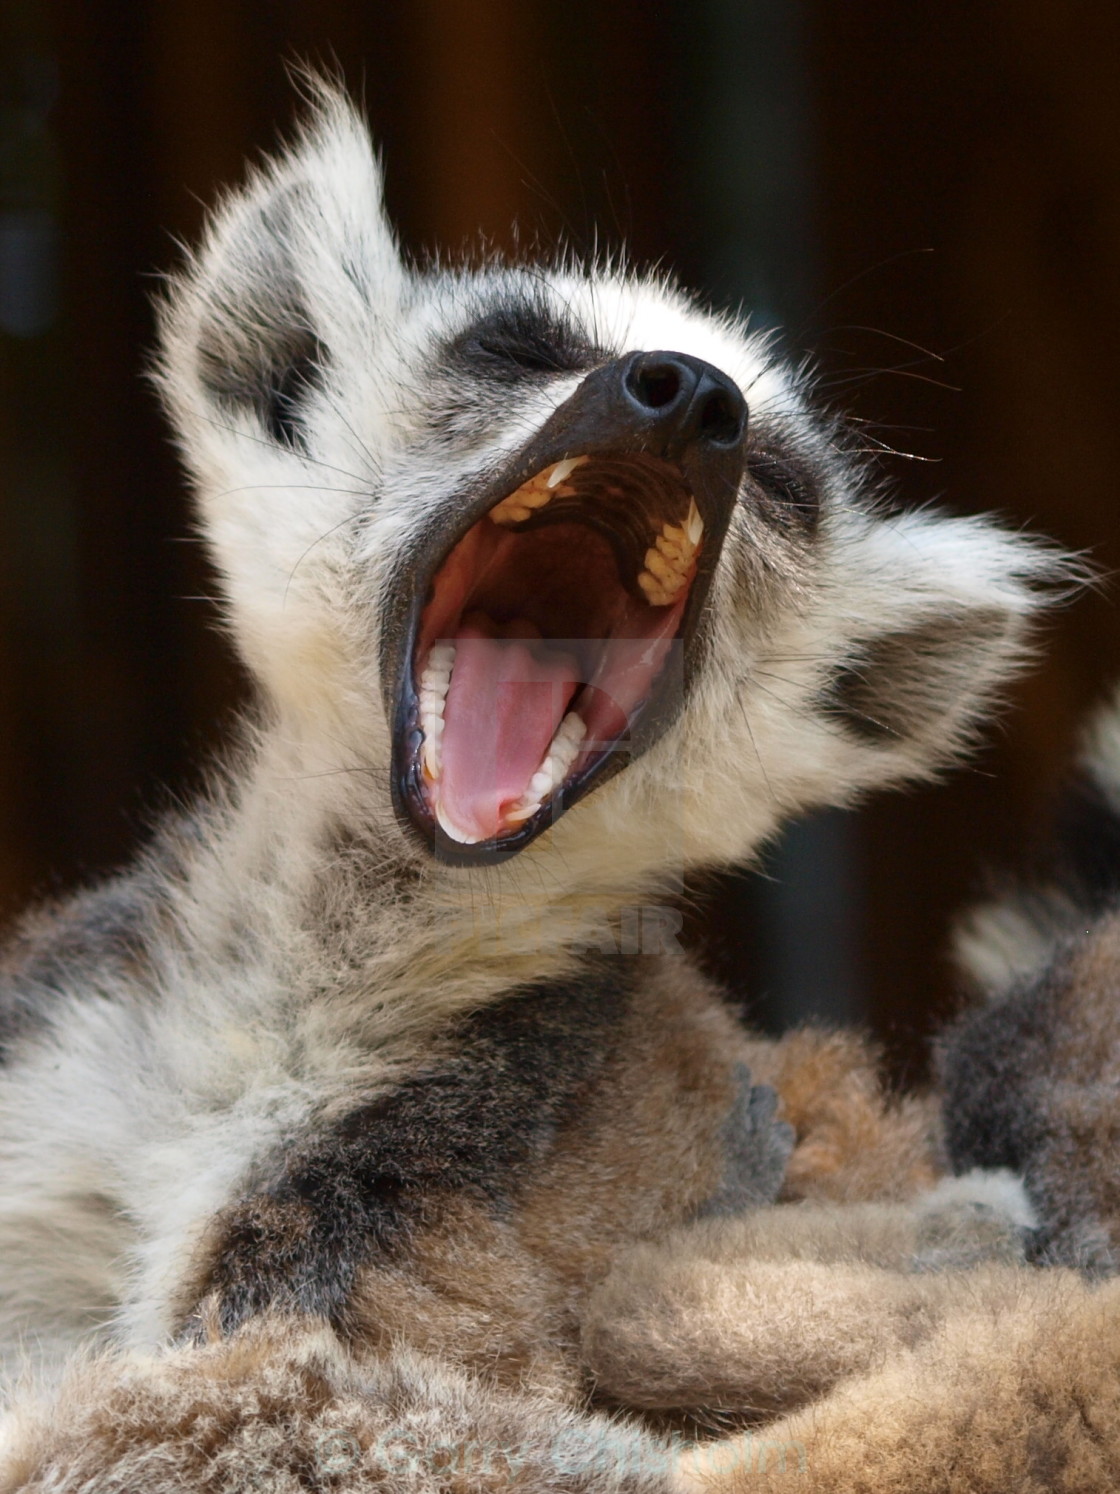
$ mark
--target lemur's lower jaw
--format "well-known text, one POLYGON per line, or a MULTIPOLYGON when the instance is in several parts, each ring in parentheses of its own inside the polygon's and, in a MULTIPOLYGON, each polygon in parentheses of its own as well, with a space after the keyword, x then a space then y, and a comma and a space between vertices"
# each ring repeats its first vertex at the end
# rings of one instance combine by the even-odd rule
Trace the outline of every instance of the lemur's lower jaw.
POLYGON ((678 713, 703 640, 707 594, 745 471, 747 409, 739 388, 716 368, 684 353, 631 353, 594 370, 521 451, 483 483, 450 502, 410 555, 402 556, 391 585, 385 678, 393 682, 393 791, 400 816, 442 859, 469 864, 498 860, 523 849, 568 808, 656 741, 678 713))

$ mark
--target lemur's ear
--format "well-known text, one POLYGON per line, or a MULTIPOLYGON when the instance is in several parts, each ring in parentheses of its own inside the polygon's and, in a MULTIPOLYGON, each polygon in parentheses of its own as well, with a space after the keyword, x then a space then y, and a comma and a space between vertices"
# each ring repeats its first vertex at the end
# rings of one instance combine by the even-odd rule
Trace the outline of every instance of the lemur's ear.
POLYGON ((195 484, 202 529, 222 579, 228 621, 249 668, 276 694, 305 698, 316 679, 329 697, 325 660, 338 653, 329 625, 349 520, 374 488, 393 423, 401 305, 409 279, 382 208, 380 173, 365 126, 343 95, 316 86, 309 121, 287 154, 264 167, 216 210, 199 250, 172 283, 163 305, 158 379, 195 484))
POLYGON ((162 384, 191 459, 195 454, 194 430, 198 415, 297 449, 306 440, 305 402, 321 383, 330 360, 365 337, 373 340, 398 309, 405 273, 383 210, 380 173, 365 126, 343 94, 313 83, 310 119, 287 154, 262 169, 215 213, 199 251, 174 285, 163 311, 162 384))
POLYGON ((1085 579, 1085 568, 1046 543, 1007 532, 986 519, 951 519, 924 511, 883 518, 854 540, 847 559, 859 576, 845 587, 845 615, 834 636, 848 638, 843 656, 833 664, 819 700, 823 709, 851 743, 882 759, 885 776, 919 776, 949 759, 969 744, 975 727, 988 715, 1001 687, 1030 656, 1031 623, 1044 606, 1085 579))

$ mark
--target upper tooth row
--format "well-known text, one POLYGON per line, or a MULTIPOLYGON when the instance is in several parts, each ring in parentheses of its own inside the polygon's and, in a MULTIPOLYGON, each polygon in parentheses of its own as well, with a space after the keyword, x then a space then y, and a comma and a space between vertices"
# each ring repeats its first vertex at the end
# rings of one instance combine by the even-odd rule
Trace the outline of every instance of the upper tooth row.
POLYGON ((442 642, 432 646, 419 683, 419 708, 420 724, 423 735, 422 764, 429 781, 436 781, 440 776, 440 751, 444 725, 444 709, 456 652, 454 644, 442 642))
POLYGON ((573 496, 573 489, 560 486, 573 471, 589 459, 585 456, 565 459, 557 463, 547 472, 538 473, 489 511, 491 519, 500 525, 510 525, 524 521, 532 511, 548 504, 554 496, 573 496))
POLYGON ((677 597, 685 584, 703 535, 704 525, 694 500, 690 499, 689 511, 682 525, 676 526, 666 523, 645 556, 645 567, 636 579, 650 605, 667 605, 677 597))

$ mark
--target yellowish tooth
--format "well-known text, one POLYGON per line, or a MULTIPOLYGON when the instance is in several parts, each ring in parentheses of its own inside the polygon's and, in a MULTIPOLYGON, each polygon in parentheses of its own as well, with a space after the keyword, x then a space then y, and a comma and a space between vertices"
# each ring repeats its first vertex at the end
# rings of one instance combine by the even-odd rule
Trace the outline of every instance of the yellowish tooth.
POLYGON ((694 547, 698 545, 703 535, 704 525, 694 500, 690 500, 689 511, 685 521, 684 528, 688 538, 694 547))
POLYGON ((683 548, 679 541, 669 538, 663 533, 656 538, 655 544, 659 552, 672 560, 680 556, 683 548))
POLYGON ((656 606, 667 605, 674 593, 670 593, 659 579, 647 571, 643 571, 637 578, 638 584, 650 604, 656 606))
POLYGON ((520 522, 528 518, 533 510, 522 504, 513 504, 508 499, 489 512, 493 522, 504 525, 509 525, 520 522))
POLYGON ((666 580, 675 573, 674 569, 663 555, 655 548, 651 548, 646 552, 645 559, 646 570, 662 580, 666 580))
POLYGON ((516 496, 522 504, 532 509, 536 509, 548 505, 554 494, 549 490, 527 484, 517 491, 516 496))
POLYGON ((662 536, 668 543, 676 545, 683 549, 687 544, 685 531, 683 526, 675 526, 665 522, 662 527, 662 536))

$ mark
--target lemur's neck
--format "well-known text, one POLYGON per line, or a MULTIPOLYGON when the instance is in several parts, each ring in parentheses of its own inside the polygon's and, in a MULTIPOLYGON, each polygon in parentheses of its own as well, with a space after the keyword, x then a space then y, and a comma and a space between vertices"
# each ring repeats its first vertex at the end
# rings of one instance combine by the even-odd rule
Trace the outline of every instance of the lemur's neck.
MULTIPOLYGON (((297 979, 301 964, 317 972, 312 998, 344 1000, 360 1027, 363 1009, 395 1007, 406 1025, 485 1002, 516 986, 558 978, 591 955, 626 958, 674 953, 681 921, 667 880, 648 855, 637 873, 626 857, 604 857, 568 831, 572 845, 554 854, 545 841, 500 868, 458 868, 411 854, 391 816, 384 788, 364 772, 323 771, 291 737, 269 732, 256 744, 224 805, 219 801, 206 835, 189 859, 198 869, 187 892, 197 908, 206 899, 206 915, 192 921, 215 945, 242 917, 249 917, 268 956, 267 915, 274 919, 276 948, 291 943, 291 929, 307 947, 288 962, 289 979, 297 979)), ((577 827, 575 811, 561 825, 577 827)))

